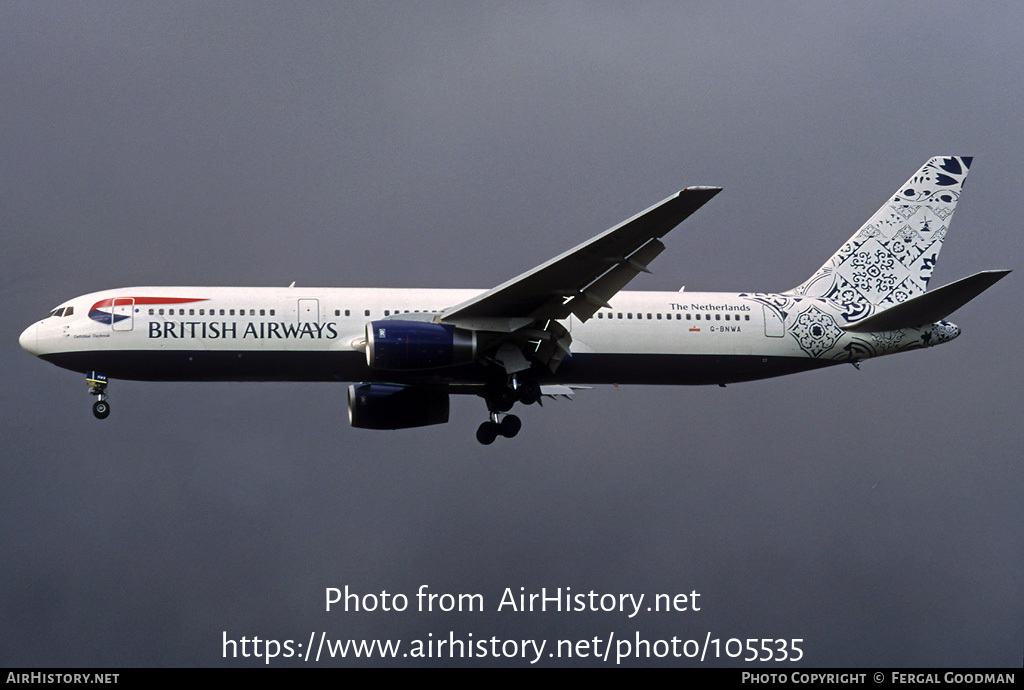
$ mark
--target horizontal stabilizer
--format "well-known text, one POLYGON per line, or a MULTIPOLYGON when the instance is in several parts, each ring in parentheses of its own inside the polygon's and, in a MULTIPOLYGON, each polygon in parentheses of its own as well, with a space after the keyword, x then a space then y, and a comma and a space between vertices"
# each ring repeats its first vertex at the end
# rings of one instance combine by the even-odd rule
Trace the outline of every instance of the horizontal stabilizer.
POLYGON ((865 319, 843 326, 843 330, 859 332, 874 332, 891 331, 940 321, 976 297, 1010 272, 1009 270, 994 270, 980 272, 935 290, 917 296, 865 319))

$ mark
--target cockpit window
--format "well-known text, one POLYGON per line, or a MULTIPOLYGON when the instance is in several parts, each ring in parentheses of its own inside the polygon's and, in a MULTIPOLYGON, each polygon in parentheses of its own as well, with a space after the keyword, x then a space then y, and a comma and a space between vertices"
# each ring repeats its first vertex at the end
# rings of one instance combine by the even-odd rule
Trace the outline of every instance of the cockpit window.
POLYGON ((65 317, 70 316, 73 314, 73 306, 70 306, 65 308, 64 315, 65 317))
POLYGON ((73 314, 73 307, 71 306, 53 309, 49 314, 48 317, 62 317, 69 316, 73 314))

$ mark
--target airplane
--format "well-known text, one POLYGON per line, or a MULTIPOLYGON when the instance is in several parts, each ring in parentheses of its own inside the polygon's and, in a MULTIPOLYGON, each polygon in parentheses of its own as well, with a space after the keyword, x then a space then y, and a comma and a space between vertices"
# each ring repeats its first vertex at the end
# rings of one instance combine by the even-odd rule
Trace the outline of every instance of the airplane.
POLYGON ((348 381, 348 419, 355 428, 402 429, 448 422, 450 395, 471 394, 483 397, 489 414, 475 435, 483 445, 518 434, 522 421, 509 410, 598 384, 722 385, 784 375, 867 359, 950 342, 961 330, 945 318, 1008 274, 1008 270, 983 271, 928 292, 928 284, 973 158, 944 156, 931 158, 805 282, 782 293, 726 293, 623 291, 665 248, 662 238, 721 191, 721 187, 688 187, 585 242, 489 290, 345 288, 129 287, 87 294, 65 301, 19 336, 23 349, 57 366, 86 374, 95 418, 104 419, 111 413, 106 390, 110 378, 152 381, 348 381))

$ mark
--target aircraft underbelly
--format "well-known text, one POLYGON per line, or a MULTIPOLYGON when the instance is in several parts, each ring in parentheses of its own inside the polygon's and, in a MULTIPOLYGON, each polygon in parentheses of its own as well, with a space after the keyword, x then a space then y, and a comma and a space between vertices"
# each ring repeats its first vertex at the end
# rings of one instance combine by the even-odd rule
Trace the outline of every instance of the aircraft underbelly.
MULTIPOLYGON (((373 381, 422 384, 481 383, 486 380, 484 368, 476 364, 432 370, 408 371, 384 371, 367 368, 364 353, 352 351, 239 351, 181 350, 159 351, 106 350, 57 353, 42 356, 55 365, 81 372, 97 370, 117 379, 160 381, 373 381)), ((622 354, 590 353, 575 355, 564 360, 555 375, 545 372, 537 378, 542 383, 593 384, 637 384, 693 385, 736 382, 766 378, 828 366, 837 362, 800 357, 724 354, 622 354)))

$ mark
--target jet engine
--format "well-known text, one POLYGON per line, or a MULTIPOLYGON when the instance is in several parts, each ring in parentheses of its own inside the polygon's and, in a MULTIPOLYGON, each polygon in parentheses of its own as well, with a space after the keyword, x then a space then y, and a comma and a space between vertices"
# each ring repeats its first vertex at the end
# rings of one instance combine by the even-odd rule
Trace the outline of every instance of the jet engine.
POLYGON ((448 325, 424 322, 395 320, 380 320, 366 324, 366 353, 368 366, 375 369, 390 370, 417 370, 439 368, 471 362, 476 358, 477 350, 476 332, 448 325))
POLYGON ((399 429, 446 423, 449 419, 449 394, 431 387, 378 383, 362 383, 349 386, 348 393, 349 420, 352 427, 372 429, 399 429))

